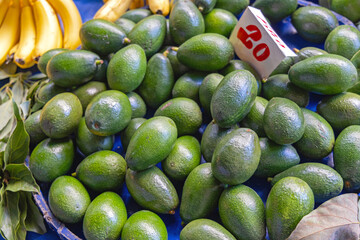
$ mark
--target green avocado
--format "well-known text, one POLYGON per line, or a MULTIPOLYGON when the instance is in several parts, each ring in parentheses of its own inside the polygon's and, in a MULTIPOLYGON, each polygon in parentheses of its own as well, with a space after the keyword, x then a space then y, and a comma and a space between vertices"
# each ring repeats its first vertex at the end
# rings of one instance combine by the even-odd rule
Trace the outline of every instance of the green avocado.
POLYGON ((182 97, 188 98, 194 100, 195 102, 199 103, 199 90, 202 83, 202 82, 207 75, 205 72, 189 71, 176 80, 174 87, 173 85, 172 94, 173 98, 182 97))
POLYGON ((352 26, 344 25, 336 27, 331 33, 330 33, 326 39, 325 44, 325 50, 330 53, 332 54, 336 54, 344 57, 348 59, 352 58, 356 52, 360 50, 360 33, 358 29, 352 26))
POLYGON ((216 33, 222 35, 226 37, 230 37, 230 36, 238 21, 238 20, 234 14, 233 14, 229 11, 223 9, 217 8, 215 8, 206 15, 204 16, 205 26, 205 32, 208 33, 216 33))
POLYGON ((142 20, 152 15, 151 11, 148 9, 138 8, 140 9, 133 9, 126 12, 120 17, 126 19, 133 21, 135 23, 137 23, 142 20))
POLYGON ((145 239, 148 240, 168 240, 168 235, 166 227, 162 219, 156 214, 150 211, 142 210, 137 212, 130 216, 128 220, 126 221, 121 234, 121 239, 124 240, 145 239))
POLYGON ((101 82, 93 81, 91 81, 79 87, 72 92, 79 98, 83 109, 83 111, 85 111, 88 104, 89 104, 93 97, 102 92, 106 90, 107 88, 105 83, 101 82))
POLYGON ((164 53, 164 54, 169 60, 171 64, 173 71, 174 75, 176 79, 183 75, 190 70, 190 69, 181 63, 179 61, 177 57, 177 52, 178 48, 176 47, 169 47, 164 53))
POLYGON ((304 181, 295 177, 285 177, 275 184, 272 188, 267 199, 266 206, 266 223, 270 239, 275 240, 286 240, 302 218, 313 210, 314 206, 314 195, 308 184, 304 181))
POLYGON ((295 61, 296 57, 292 56, 288 56, 284 58, 280 63, 273 71, 270 75, 271 76, 277 75, 280 74, 288 74, 289 70, 295 63, 295 61))
POLYGON ((330 1, 330 6, 332 10, 346 17, 355 23, 356 22, 360 20, 360 13, 359 15, 360 9, 360 3, 359 1, 349 0, 334 0, 330 1))
POLYGON ((31 144, 37 144, 43 140, 47 138, 46 134, 43 132, 40 126, 40 118, 41 110, 35 112, 28 117, 25 122, 25 129, 26 131, 29 135, 31 144))
POLYGON ((132 110, 132 114, 131 118, 141 118, 145 116, 146 114, 146 105, 144 101, 141 97, 141 96, 134 92, 129 92, 131 93, 127 93, 131 106, 132 110))
POLYGON ((299 62, 306 59, 314 56, 328 54, 327 52, 321 49, 314 47, 306 47, 299 50, 295 49, 295 51, 297 55, 295 58, 295 63, 299 62))
POLYGON ((217 207, 218 200, 223 189, 222 184, 213 175, 210 163, 205 163, 200 165, 193 169, 186 179, 183 189, 180 207, 180 216, 182 220, 186 223, 190 222, 196 219, 204 218, 214 211, 217 207))
POLYGON ((248 0, 231 0, 233 1, 225 0, 217 0, 215 7, 216 8, 224 9, 229 11, 236 15, 240 14, 250 3, 250 1, 248 0))
POLYGON ((263 122, 263 118, 266 107, 268 103, 269 102, 265 99, 261 97, 257 96, 253 105, 250 111, 241 122, 240 124, 242 127, 249 128, 256 132, 256 134, 260 137, 265 137, 266 135, 264 129, 263 122))
POLYGON ((356 68, 358 73, 358 82, 352 87, 348 89, 347 88, 347 92, 351 92, 355 93, 360 94, 360 49, 358 52, 354 54, 354 55, 351 59, 351 61, 356 68))
POLYGON ((97 196, 90 204, 85 214, 83 224, 83 231, 84 235, 87 240, 116 240, 120 238, 121 232, 125 223, 127 219, 127 214, 125 205, 121 197, 117 194, 113 192, 106 192, 97 196))
POLYGON ((117 19, 114 23, 120 27, 125 33, 126 35, 133 29, 136 24, 136 23, 128 19, 124 18, 120 18, 118 19, 117 19))
POLYGON ((80 222, 83 218, 88 207, 91 201, 90 197, 87 191, 83 185, 76 179, 72 177, 68 176, 61 176, 56 179, 51 185, 49 191, 48 200, 51 211, 59 220, 65 223, 76 223, 80 222))
POLYGON ((343 188, 343 180, 339 173, 332 168, 326 165, 319 163, 312 163, 305 163, 294 166, 278 174, 272 179, 271 184, 273 185, 282 179, 286 177, 296 177, 301 179, 309 185, 312 190, 314 194, 315 202, 323 202, 328 200, 340 194, 343 188))
POLYGON ((216 222, 208 219, 196 219, 185 226, 180 233, 180 240, 197 240, 201 239, 212 240, 236 240, 236 238, 227 230, 222 226, 216 222))
POLYGON ((47 182, 51 182, 61 175, 65 175, 70 169, 73 163, 74 157, 74 146, 72 140, 68 138, 60 139, 55 139, 47 138, 38 144, 32 152, 30 158, 29 163, 29 167, 31 171, 34 176, 38 181, 47 182))
POLYGON ((40 103, 42 107, 44 105, 54 97, 59 94, 62 93, 66 92, 66 88, 61 87, 56 85, 54 82, 51 81, 44 85, 37 91, 35 99, 37 103, 40 103))
POLYGON ((43 73, 47 75, 47 73, 46 71, 47 65, 50 59, 54 56, 65 51, 68 51, 68 49, 58 48, 53 49, 49 50, 42 55, 38 61, 38 69, 43 73))
POLYGON ((237 185, 225 189, 221 195, 219 202, 219 215, 224 226, 239 240, 261 240, 265 239, 266 232, 265 219, 265 207, 259 195, 252 189, 244 185, 237 185))
POLYGON ((206 14, 213 10, 217 1, 218 0, 192 0, 202 14, 206 14))
POLYGON ((217 73, 213 73, 208 75, 207 75, 202 82, 199 89, 199 100, 204 111, 207 115, 211 115, 210 107, 211 101, 211 99, 217 87, 221 81, 221 80, 225 77, 217 73))
POLYGON ((126 184, 129 191, 131 195, 138 204, 144 208, 153 211, 157 213, 166 214, 174 214, 177 207, 179 203, 179 199, 175 188, 171 182, 160 169, 155 166, 150 168, 143 171, 136 172, 128 168, 126 175, 126 184))
POLYGON ((166 20, 166 33, 163 45, 165 46, 166 45, 172 45, 174 44, 171 36, 170 29, 170 22, 168 18, 166 20))
POLYGON ((252 6, 261 10, 264 15, 272 22, 277 22, 292 14, 297 8, 297 4, 298 6, 297 0, 256 0, 253 4, 252 6))
POLYGON ((132 136, 133 136, 135 132, 147 119, 143 118, 133 118, 125 129, 122 131, 121 136, 121 142, 126 153, 126 150, 128 146, 132 136))

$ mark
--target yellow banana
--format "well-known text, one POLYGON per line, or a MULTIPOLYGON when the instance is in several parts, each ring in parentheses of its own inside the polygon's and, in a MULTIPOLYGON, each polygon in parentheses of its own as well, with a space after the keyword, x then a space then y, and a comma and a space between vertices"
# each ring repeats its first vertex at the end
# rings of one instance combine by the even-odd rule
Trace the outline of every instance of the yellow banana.
POLYGON ((128 10, 129 6, 130 6, 131 0, 108 0, 97 12, 94 17, 96 19, 104 19, 113 22, 115 21, 128 10))
POLYGON ((49 3, 45 0, 32 0, 33 14, 35 19, 36 33, 36 38, 35 49, 33 55, 34 60, 37 62, 41 55, 47 51, 54 48, 62 48, 62 34, 59 22, 56 14, 54 10, 49 3))
POLYGON ((9 7, 2 24, 0 28, 0 66, 4 63, 9 52, 12 47, 18 42, 19 38, 20 7, 19 0, 12 0, 9 7))
POLYGON ((129 9, 135 9, 139 8, 144 7, 144 0, 132 0, 131 4, 130 5, 129 9))
POLYGON ((62 20, 64 28, 64 38, 63 47, 70 49, 76 49, 81 43, 79 32, 82 25, 82 20, 79 11, 76 6, 73 0, 48 0, 49 3, 60 16, 62 20))
POLYGON ((170 7, 170 3, 169 0, 149 0, 149 7, 152 13, 154 14, 158 14, 166 16, 169 14, 170 7))
POLYGON ((6 64, 7 64, 11 63, 14 59, 14 55, 17 50, 18 50, 19 44, 20 43, 18 43, 14 45, 9 51, 6 57, 5 65, 6 64))
POLYGON ((0 0, 0 27, 2 23, 2 22, 4 19, 7 11, 9 7, 10 0, 0 0))

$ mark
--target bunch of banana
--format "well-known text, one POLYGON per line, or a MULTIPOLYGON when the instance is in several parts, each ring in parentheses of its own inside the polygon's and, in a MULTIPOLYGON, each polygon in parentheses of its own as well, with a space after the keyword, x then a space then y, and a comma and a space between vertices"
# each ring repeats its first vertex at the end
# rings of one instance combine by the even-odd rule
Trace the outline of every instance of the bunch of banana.
POLYGON ((28 68, 33 66, 38 60, 42 54, 51 49, 56 48, 61 48, 76 49, 80 44, 79 32, 82 22, 80 14, 76 6, 72 0, 0 0, 0 66, 6 61, 8 63, 13 61, 21 68, 28 68), (64 27, 63 35, 57 14, 60 16, 64 27))

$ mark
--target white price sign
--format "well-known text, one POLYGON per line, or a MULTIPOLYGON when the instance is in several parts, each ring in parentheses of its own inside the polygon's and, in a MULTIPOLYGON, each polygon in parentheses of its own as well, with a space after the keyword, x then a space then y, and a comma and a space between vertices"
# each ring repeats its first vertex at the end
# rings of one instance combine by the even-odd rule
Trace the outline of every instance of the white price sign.
POLYGON ((261 76, 263 78, 267 78, 286 56, 297 56, 281 39, 272 28, 260 10, 252 7, 248 7, 243 14, 233 31, 230 37, 230 41, 234 47, 237 56, 242 60, 247 62, 253 66, 261 76))

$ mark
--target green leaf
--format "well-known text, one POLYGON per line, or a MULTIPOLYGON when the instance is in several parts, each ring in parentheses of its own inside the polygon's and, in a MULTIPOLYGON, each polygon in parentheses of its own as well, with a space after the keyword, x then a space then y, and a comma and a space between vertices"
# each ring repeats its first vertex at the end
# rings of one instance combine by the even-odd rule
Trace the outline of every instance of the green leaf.
POLYGON ((17 230, 17 239, 21 240, 25 240, 27 232, 25 222, 27 215, 27 201, 26 197, 25 192, 20 192, 19 206, 20 212, 20 221, 17 230))
POLYGON ((10 164, 6 166, 5 171, 7 171, 8 175, 9 175, 8 182, 6 189, 8 191, 16 192, 20 191, 31 192, 39 192, 40 189, 38 185, 33 177, 31 172, 29 168, 23 164, 10 164))
POLYGON ((35 232, 39 234, 43 234, 46 233, 46 228, 45 226, 43 217, 38 208, 35 204, 32 197, 31 193, 24 193, 26 194, 27 204, 27 216, 25 222, 26 227, 27 231, 30 231, 35 232))
POLYGON ((1 199, 0 208, 0 227, 1 233, 4 238, 8 240, 18 240, 17 237, 17 231, 20 221, 20 216, 19 203, 20 193, 6 192, 4 194, 3 198, 1 199))
POLYGON ((25 91, 24 86, 20 80, 20 77, 18 77, 15 83, 12 88, 13 98, 18 105, 20 105, 24 97, 24 95, 25 91))
POLYGON ((17 120, 17 124, 15 129, 9 139, 5 150, 4 158, 5 162, 5 165, 13 163, 23 163, 29 151, 30 138, 27 132, 26 132, 23 120, 21 118, 17 104, 13 100, 14 112, 17 120))
POLYGON ((27 118, 30 110, 31 101, 29 100, 27 101, 25 101, 20 104, 20 106, 22 114, 22 118, 25 119, 27 118))
POLYGON ((0 119, 0 130, 2 130, 7 124, 13 116, 13 109, 12 102, 13 101, 9 100, 0 105, 1 118, 0 119))
POLYGON ((3 64, 0 69, 0 80, 6 79, 10 77, 10 76, 15 74, 17 69, 17 68, 16 64, 12 63, 8 64, 3 64))
POLYGON ((14 129, 16 125, 16 120, 14 116, 12 117, 14 118, 10 119, 10 120, 4 128, 5 129, 0 130, 0 141, 7 142, 9 138, 11 133, 14 129))
POLYGON ((47 75, 42 73, 38 73, 36 74, 35 74, 29 77, 29 79, 35 81, 33 80, 37 81, 35 80, 41 80, 48 77, 47 76, 47 75))

